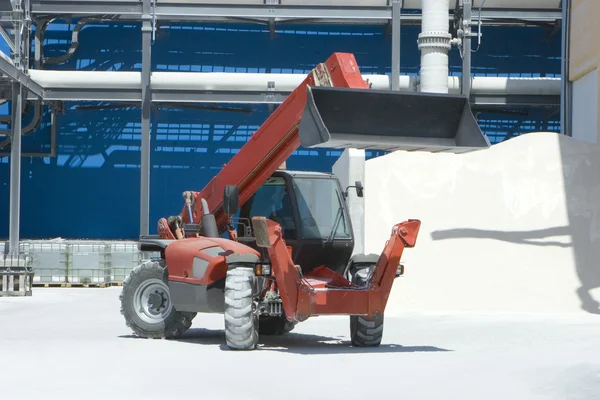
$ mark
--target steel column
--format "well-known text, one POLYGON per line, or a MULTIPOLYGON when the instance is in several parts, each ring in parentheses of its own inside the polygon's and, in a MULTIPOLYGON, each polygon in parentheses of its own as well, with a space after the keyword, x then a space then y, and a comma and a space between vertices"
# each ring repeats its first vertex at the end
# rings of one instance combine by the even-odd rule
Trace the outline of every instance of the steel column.
POLYGON ((560 131, 562 135, 572 136, 571 127, 571 83, 569 79, 570 41, 570 16, 571 0, 563 0, 562 5, 562 13, 561 28, 562 32, 561 39, 561 51, 562 55, 561 70, 562 83, 561 88, 561 95, 560 118, 561 124, 560 131))
POLYGON ((464 33, 463 36, 463 43, 462 50, 463 54, 462 59, 461 93, 467 96, 470 96, 471 90, 471 62, 472 44, 471 40, 472 34, 471 28, 472 10, 472 0, 462 0, 463 6, 463 24, 462 28, 464 33))
POLYGON ((392 48, 391 81, 391 88, 396 91, 400 89, 400 72, 401 50, 401 11, 403 4, 403 0, 392 0, 392 48))
POLYGON ((11 120, 12 130, 11 145, 10 168, 10 194, 9 217, 9 254, 16 256, 19 254, 20 216, 20 199, 21 165, 21 146, 22 104, 22 85, 18 82, 12 82, 12 101, 11 120))
MULTIPOLYGON (((12 97, 11 126, 12 130, 11 139, 10 174, 9 226, 9 254, 17 257, 19 253, 20 225, 20 193, 21 171, 21 149, 22 105, 23 96, 22 89, 22 84, 17 77, 12 84, 12 97)), ((12 3, 13 8, 14 46, 13 56, 14 72, 18 78, 23 73, 23 57, 27 55, 22 53, 23 47, 23 42, 22 29, 24 25, 24 16, 22 4, 21 0, 17 0, 12 3)))
POLYGON ((151 37, 153 28, 151 11, 152 5, 151 0, 143 0, 142 47, 142 71, 141 76, 142 90, 141 119, 141 155, 140 178, 140 235, 149 235, 149 217, 150 209, 149 205, 150 191, 150 144, 151 140, 150 133, 150 117, 152 102, 152 98, 150 86, 151 70, 151 37))

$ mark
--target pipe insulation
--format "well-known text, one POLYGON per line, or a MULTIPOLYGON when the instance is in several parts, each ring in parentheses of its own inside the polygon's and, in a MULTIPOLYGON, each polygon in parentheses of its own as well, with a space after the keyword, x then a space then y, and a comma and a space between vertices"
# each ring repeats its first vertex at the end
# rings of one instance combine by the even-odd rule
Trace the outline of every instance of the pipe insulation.
MULTIPOLYGON (((307 76, 303 74, 242 73, 162 72, 153 72, 151 78, 152 90, 191 91, 267 91, 271 81, 274 85, 273 90, 283 92, 292 92, 307 76)), ((58 71, 29 69, 29 73, 32 79, 47 90, 58 89, 95 89, 112 90, 141 88, 141 72, 97 71, 58 71)), ((560 95, 561 78, 522 78, 477 76, 472 78, 473 94, 488 94, 527 95, 531 94, 548 95, 560 95)), ((372 90, 391 90, 391 77, 387 75, 366 75, 362 77, 372 84, 372 90)), ((400 75, 400 90, 415 91, 418 80, 416 76, 400 75)), ((450 93, 460 93, 460 77, 446 75, 445 82, 450 93)))
MULTIPOLYGON (((322 6, 351 7, 355 6, 366 7, 384 7, 388 5, 388 0, 330 0, 326 1, 320 0, 280 0, 279 4, 283 6, 322 6)), ((560 9, 561 5, 561 0, 487 0, 485 7, 489 9, 539 9, 543 10, 554 9, 560 9)), ((257 4, 264 4, 264 0, 206 0, 200 2, 207 3, 232 3, 246 5, 257 4)), ((403 9, 408 10, 417 10, 421 8, 421 0, 403 0, 403 9)), ((473 0, 473 7, 478 7, 482 4, 483 0, 473 0)), ((454 10, 455 0, 453 0, 449 9, 454 10)), ((178 0, 162 0, 160 2, 175 2, 178 0)), ((186 0, 186 2, 199 1, 197 0, 186 0)))
POLYGON ((449 0, 422 0, 422 30, 418 37, 418 47, 421 52, 420 87, 420 92, 433 93, 448 93, 448 75, 449 71, 448 60, 448 53, 451 48, 451 41, 452 37, 449 31, 449 0))

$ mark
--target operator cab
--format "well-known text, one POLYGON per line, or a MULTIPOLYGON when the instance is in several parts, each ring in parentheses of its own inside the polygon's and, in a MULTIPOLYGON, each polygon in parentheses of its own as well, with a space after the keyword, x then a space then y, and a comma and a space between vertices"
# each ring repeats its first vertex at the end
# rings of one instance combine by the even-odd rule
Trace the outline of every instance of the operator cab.
MULTIPOLYGON (((354 243, 353 232, 343 191, 336 176, 332 174, 300 171, 277 170, 240 209, 237 231, 239 238, 252 236, 250 220, 256 216, 263 216, 280 224, 286 244, 292 248, 292 257, 295 264, 301 265, 305 273, 322 264, 333 270, 342 273, 352 254, 354 243)), ((246 243, 254 247, 253 243, 246 243)))

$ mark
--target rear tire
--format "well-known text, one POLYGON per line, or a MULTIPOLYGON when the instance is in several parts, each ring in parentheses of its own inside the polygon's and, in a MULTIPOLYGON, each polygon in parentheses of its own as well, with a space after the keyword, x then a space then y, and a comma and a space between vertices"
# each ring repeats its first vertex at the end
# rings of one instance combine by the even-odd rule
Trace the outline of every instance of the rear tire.
POLYGON ((134 268, 130 274, 123 283, 123 288, 119 297, 121 304, 121 313, 124 317, 127 325, 138 337, 158 339, 170 339, 179 337, 190 328, 196 313, 180 312, 175 309, 171 301, 168 284, 168 273, 164 261, 148 261, 134 268))
POLYGON ((253 282, 255 278, 253 264, 246 266, 243 264, 237 264, 234 266, 230 266, 226 276, 225 289, 225 306, 224 315, 226 344, 230 349, 239 350, 251 350, 255 349, 258 342, 259 334, 259 321, 253 297, 253 282))
MULTIPOLYGON (((384 314, 377 314, 373 317, 355 316, 350 316, 350 326, 351 344, 355 347, 378 347, 381 343, 383 335, 384 321, 384 314)), ((355 274, 352 277, 352 282, 358 285, 362 285, 371 274, 371 272, 375 265, 373 264, 366 268, 357 269, 355 274)))

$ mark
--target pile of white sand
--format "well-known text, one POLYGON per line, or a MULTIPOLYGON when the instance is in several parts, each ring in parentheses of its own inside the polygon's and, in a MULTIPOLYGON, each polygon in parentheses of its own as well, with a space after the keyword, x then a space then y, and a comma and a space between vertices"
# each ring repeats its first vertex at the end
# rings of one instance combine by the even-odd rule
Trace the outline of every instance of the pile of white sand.
POLYGON ((410 218, 420 219, 422 224, 416 247, 405 251, 403 258, 406 264, 406 276, 397 279, 388 304, 387 314, 397 314, 407 310, 431 311, 536 312, 566 313, 579 312, 599 312, 600 284, 600 146, 595 146, 553 133, 532 133, 517 137, 483 151, 461 154, 454 154, 398 151, 366 162, 365 179, 365 251, 380 253, 394 224, 410 218))

